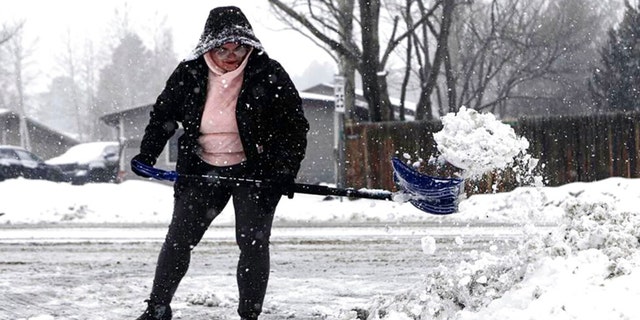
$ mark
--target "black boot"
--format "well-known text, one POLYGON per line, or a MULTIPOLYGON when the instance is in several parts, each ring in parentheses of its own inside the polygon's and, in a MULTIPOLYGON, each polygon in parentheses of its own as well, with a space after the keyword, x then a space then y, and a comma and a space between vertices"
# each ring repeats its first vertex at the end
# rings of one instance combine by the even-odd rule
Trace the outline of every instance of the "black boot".
POLYGON ((150 300, 146 300, 148 306, 144 313, 139 317, 135 320, 172 320, 172 311, 169 305, 163 305, 157 304, 150 300))

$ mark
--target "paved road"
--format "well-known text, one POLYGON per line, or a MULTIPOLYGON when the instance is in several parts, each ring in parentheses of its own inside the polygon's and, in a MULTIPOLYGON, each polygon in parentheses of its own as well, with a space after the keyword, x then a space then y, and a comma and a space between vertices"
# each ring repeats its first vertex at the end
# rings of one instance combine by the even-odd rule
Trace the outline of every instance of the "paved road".
MULTIPOLYGON (((471 250, 495 250, 495 246, 509 245, 508 239, 518 235, 517 229, 505 227, 468 227, 433 225, 362 225, 349 227, 327 226, 308 227, 292 226, 275 226, 272 238, 272 273, 263 319, 336 319, 341 310, 364 307, 377 295, 395 295, 420 285, 427 270, 439 264, 453 265, 465 258, 471 250), (437 238, 437 249, 434 255, 423 253, 421 239, 427 236, 437 238)), ((144 309, 143 301, 148 293, 157 253, 165 231, 165 227, 149 226, 15 227, 5 226, 0 229, 0 319, 66 320, 133 319, 144 309)), ((236 319, 235 312, 236 303, 235 266, 238 252, 232 237, 233 228, 220 226, 210 229, 202 243, 194 250, 191 267, 174 300, 175 319, 236 319)))

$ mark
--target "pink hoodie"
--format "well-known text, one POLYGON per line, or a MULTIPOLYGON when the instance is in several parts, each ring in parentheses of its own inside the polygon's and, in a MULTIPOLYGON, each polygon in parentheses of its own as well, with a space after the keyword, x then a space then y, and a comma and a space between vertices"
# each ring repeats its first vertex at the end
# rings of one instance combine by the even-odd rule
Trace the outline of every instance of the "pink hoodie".
POLYGON ((226 73, 219 68, 210 57, 211 51, 203 55, 209 68, 208 85, 207 95, 200 129, 201 135, 198 142, 202 148, 201 158, 206 162, 214 166, 231 166, 246 160, 246 158, 239 135, 236 117, 236 108, 237 100, 243 80, 244 69, 251 51, 245 56, 244 60, 238 68, 226 73))

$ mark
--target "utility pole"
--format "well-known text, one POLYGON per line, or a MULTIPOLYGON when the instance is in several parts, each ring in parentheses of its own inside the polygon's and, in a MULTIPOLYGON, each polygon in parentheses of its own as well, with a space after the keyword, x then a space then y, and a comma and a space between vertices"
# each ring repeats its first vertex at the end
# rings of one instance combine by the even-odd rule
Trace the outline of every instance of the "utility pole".
POLYGON ((334 101, 335 105, 334 114, 334 144, 335 166, 335 180, 337 188, 343 188, 345 184, 345 162, 344 129, 345 107, 345 77, 341 75, 336 75, 334 78, 334 101))

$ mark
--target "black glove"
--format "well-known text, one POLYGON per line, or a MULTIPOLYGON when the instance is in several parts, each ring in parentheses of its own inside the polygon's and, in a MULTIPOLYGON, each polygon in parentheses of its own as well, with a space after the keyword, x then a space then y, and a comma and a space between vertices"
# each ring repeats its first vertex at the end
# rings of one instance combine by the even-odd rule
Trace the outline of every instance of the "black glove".
POLYGON ((290 169, 283 161, 275 160, 275 157, 266 155, 262 155, 261 159, 259 160, 258 165, 254 168, 255 172, 254 173, 256 177, 267 180, 274 189, 274 191, 286 196, 291 199, 294 195, 295 189, 295 184, 296 172, 290 169))
POLYGON ((295 190, 295 175, 287 169, 278 172, 272 176, 271 180, 275 188, 280 191, 281 194, 286 195, 289 199, 293 198, 295 190))
POLYGON ((137 175, 141 177, 148 178, 152 177, 151 176, 144 172, 138 170, 135 165, 133 165, 134 161, 136 161, 148 166, 152 167, 156 163, 156 159, 152 156, 147 154, 140 153, 132 158, 131 163, 131 170, 137 175))

